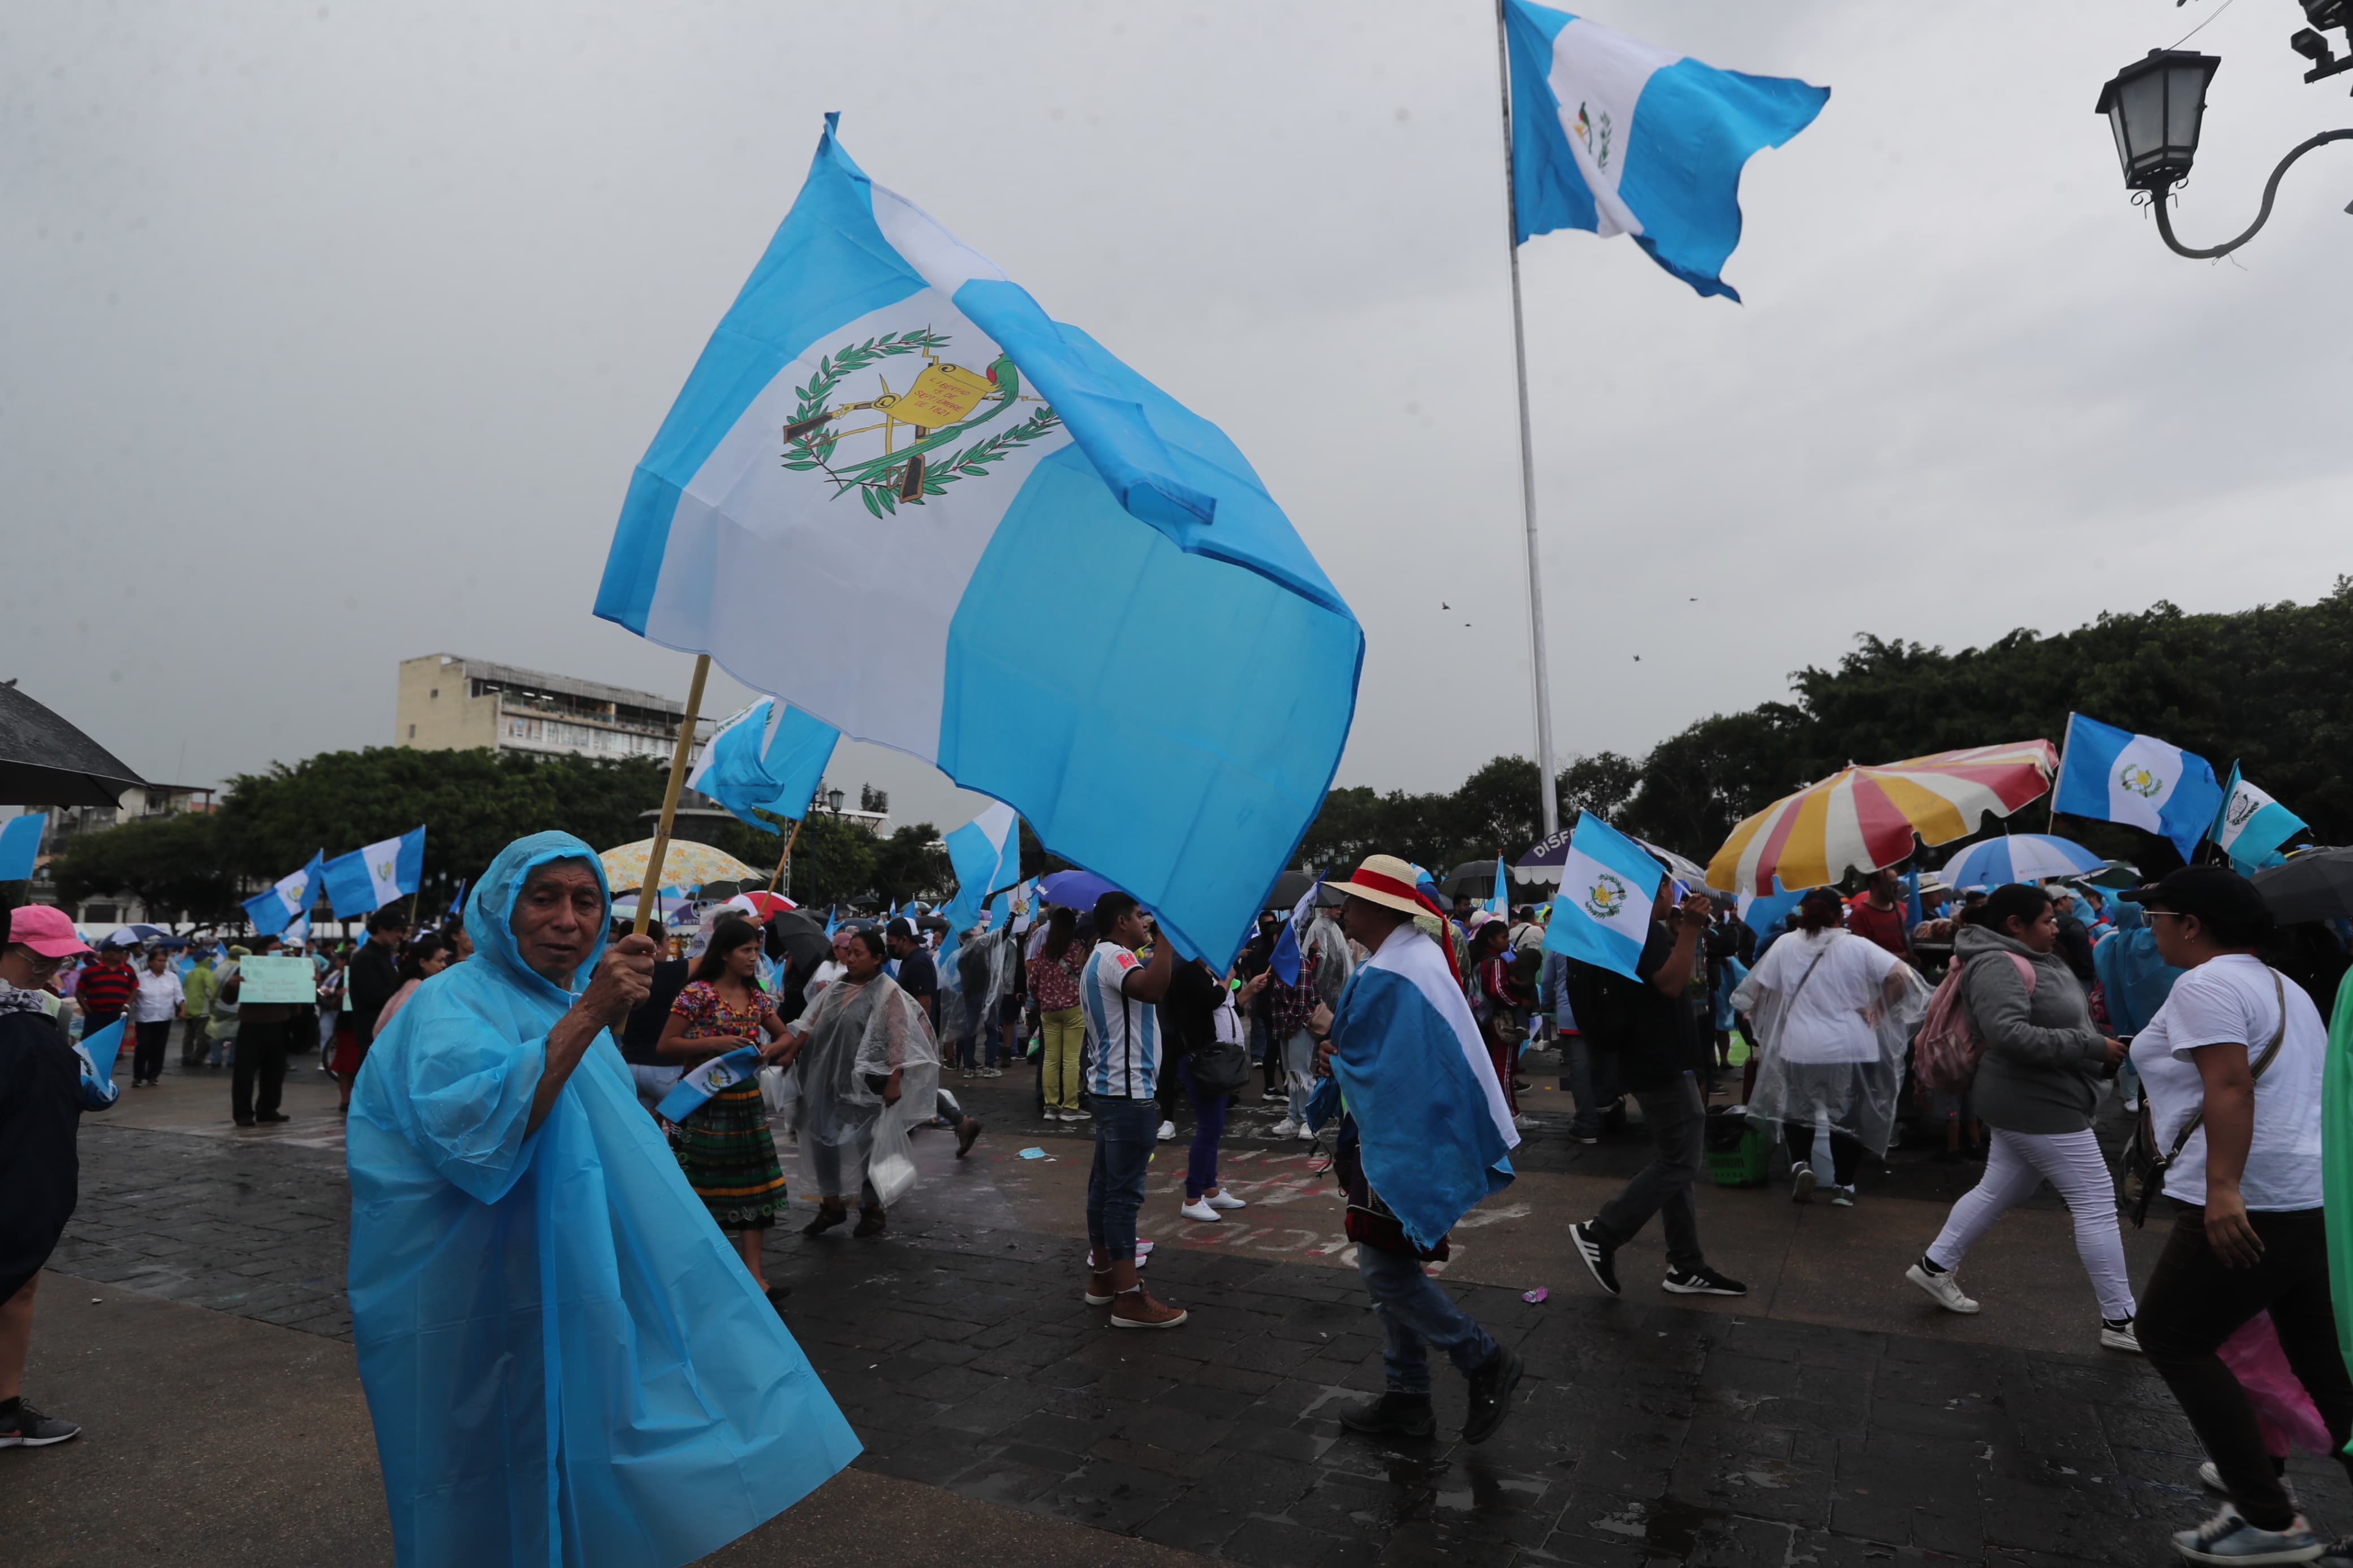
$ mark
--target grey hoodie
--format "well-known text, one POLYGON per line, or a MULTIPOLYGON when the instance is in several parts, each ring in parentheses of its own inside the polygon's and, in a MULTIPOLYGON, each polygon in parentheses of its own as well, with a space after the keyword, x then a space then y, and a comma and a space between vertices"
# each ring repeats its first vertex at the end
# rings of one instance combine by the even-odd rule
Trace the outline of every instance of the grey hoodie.
POLYGON ((1982 928, 1964 925, 1955 932, 1955 962, 1964 963, 1961 994, 1973 1027, 1985 1048, 1970 1093, 1974 1114, 1994 1128, 2019 1133, 2048 1134, 2079 1131, 2089 1129, 2105 1059, 2104 1038, 2093 1022, 2084 991, 2059 952, 2037 953, 2018 941, 1982 928), (2035 984, 2031 1000, 2016 965, 2000 955, 2008 952, 2027 959, 2034 965, 2035 984))

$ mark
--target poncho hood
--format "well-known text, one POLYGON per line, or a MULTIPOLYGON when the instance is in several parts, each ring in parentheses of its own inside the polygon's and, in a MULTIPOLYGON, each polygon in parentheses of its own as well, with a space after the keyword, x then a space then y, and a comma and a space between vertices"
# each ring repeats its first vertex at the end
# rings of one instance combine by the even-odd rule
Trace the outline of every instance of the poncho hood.
POLYGON ((600 859, 586 842, 568 833, 544 830, 516 840, 501 850, 477 882, 467 902, 464 925, 475 947, 474 960, 486 963, 527 994, 565 1006, 585 984, 605 949, 612 900, 600 859), (584 860, 595 874, 606 910, 588 954, 573 976, 573 990, 568 991, 542 977, 522 961, 511 926, 514 907, 533 868, 565 858, 584 860))

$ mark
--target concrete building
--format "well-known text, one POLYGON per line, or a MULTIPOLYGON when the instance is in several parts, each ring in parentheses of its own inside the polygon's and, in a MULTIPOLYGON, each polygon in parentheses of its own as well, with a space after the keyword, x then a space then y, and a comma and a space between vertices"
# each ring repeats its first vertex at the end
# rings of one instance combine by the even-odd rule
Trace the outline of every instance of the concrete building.
MULTIPOLYGON (((643 756, 670 759, 684 702, 662 695, 446 654, 436 654, 403 660, 399 667, 395 745, 431 750, 479 748, 611 758, 643 756)), ((696 752, 713 728, 713 719, 699 719, 696 752)))

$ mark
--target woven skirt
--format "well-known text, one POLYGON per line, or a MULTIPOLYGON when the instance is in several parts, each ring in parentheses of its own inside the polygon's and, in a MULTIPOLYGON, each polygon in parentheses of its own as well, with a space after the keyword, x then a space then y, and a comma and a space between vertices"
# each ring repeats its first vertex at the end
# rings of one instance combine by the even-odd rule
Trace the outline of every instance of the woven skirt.
POLYGON ((786 1205, 786 1184, 767 1124, 757 1077, 714 1095, 681 1124, 674 1144, 683 1173, 723 1230, 772 1226, 786 1205))

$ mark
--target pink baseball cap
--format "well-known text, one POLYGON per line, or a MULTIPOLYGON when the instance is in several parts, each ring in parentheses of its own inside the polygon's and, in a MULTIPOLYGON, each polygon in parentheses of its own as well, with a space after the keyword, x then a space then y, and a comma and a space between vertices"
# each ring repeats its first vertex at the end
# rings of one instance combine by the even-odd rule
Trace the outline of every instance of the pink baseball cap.
POLYGON ((45 957, 60 958, 92 951, 77 934, 71 920, 62 910, 53 906, 24 905, 10 912, 7 941, 25 945, 45 957))

